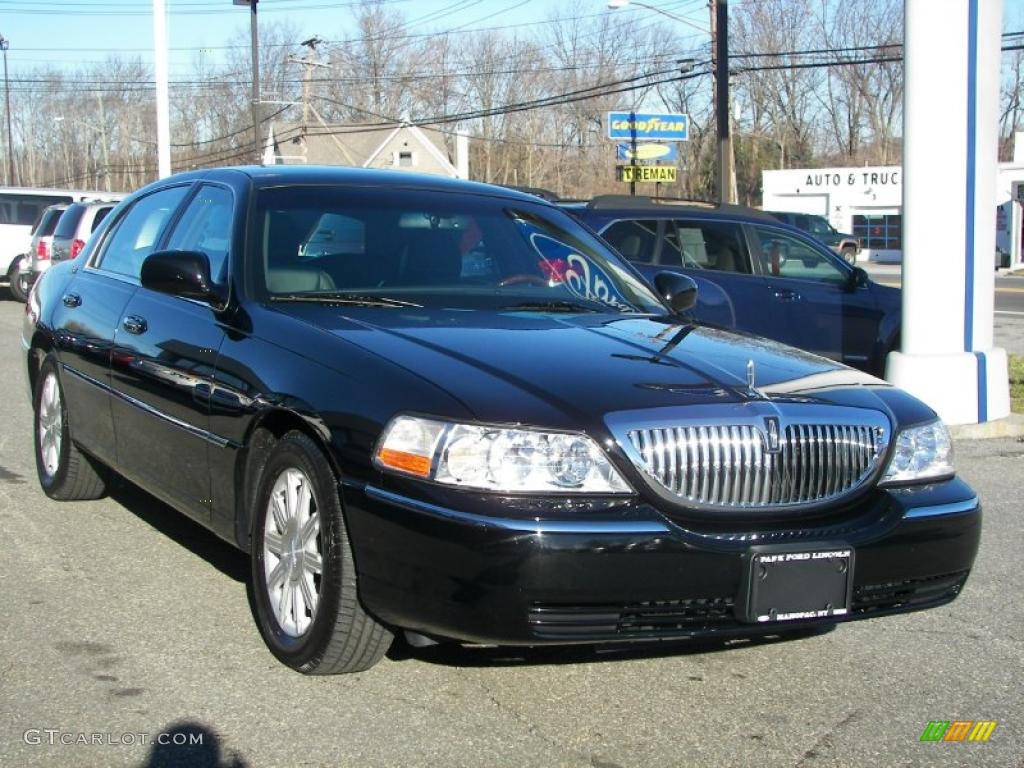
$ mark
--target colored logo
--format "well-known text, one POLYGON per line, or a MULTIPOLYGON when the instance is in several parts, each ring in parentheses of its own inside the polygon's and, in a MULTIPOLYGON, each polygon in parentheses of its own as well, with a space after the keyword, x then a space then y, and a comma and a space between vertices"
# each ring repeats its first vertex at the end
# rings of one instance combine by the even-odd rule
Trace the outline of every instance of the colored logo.
POLYGON ((930 721, 922 734, 920 741, 929 742, 948 741, 952 742, 973 741, 983 742, 988 740, 997 725, 997 721, 930 721))
POLYGON ((608 112, 609 138, 614 139, 684 141, 688 139, 688 115, 673 113, 659 114, 624 112, 608 112))
POLYGON ((626 143, 618 143, 616 157, 618 161, 655 160, 670 162, 676 161, 678 154, 675 144, 646 143, 638 144, 635 148, 626 143))

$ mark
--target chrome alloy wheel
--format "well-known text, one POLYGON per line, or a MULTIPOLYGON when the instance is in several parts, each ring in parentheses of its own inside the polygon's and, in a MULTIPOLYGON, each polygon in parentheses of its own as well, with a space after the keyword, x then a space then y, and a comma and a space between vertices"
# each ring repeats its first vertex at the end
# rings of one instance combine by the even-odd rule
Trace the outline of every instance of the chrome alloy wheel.
POLYGON ((263 553, 265 582, 270 603, 279 626, 290 637, 299 637, 307 631, 314 620, 319 602, 323 575, 319 509, 312 491, 311 481, 302 470, 290 467, 281 472, 273 486, 264 519, 263 553))
POLYGON ((39 445, 40 457, 44 470, 48 477, 54 477, 60 468, 63 423, 61 397, 59 384, 55 373, 49 372, 44 380, 39 402, 38 421, 39 445))

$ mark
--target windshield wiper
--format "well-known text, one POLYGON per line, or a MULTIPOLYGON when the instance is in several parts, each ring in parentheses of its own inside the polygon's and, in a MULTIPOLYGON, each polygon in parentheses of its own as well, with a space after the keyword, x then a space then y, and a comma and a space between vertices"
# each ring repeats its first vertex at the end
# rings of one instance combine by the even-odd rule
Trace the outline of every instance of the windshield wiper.
POLYGON ((573 313, 580 312, 586 312, 597 313, 607 311, 620 311, 610 307, 604 309, 582 303, 562 300, 527 302, 501 307, 505 311, 525 311, 573 313))
POLYGON ((287 294, 270 296, 270 300, 277 302, 303 302, 341 304, 356 306, 399 308, 422 308, 423 305, 387 297, 357 294, 344 294, 319 293, 315 294, 287 294))

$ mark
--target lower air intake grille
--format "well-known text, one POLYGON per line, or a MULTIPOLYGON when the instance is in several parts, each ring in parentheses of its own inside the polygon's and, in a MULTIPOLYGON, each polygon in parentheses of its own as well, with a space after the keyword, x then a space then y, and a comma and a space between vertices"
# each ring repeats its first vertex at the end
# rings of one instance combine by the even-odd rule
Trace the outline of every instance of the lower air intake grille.
POLYGON ((577 639, 671 635, 696 631, 717 626, 735 624, 732 597, 661 601, 651 601, 619 606, 588 605, 582 606, 539 604, 529 609, 528 620, 537 638, 570 640, 577 639))
POLYGON ((855 586, 852 601, 852 609, 855 614, 860 614, 898 609, 909 609, 947 601, 956 597, 962 588, 968 575, 968 571, 959 571, 953 573, 920 579, 914 579, 870 585, 855 586))

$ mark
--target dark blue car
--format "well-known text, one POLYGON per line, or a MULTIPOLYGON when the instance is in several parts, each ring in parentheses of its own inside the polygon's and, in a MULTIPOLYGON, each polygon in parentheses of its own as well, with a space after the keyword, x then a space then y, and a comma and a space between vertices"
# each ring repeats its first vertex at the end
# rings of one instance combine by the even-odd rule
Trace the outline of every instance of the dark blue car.
POLYGON ((900 290, 872 283, 864 270, 851 265, 809 236, 761 211, 741 206, 684 203, 640 197, 603 196, 586 203, 562 203, 564 207, 591 227, 650 279, 656 272, 677 271, 694 279, 698 285, 698 302, 693 314, 701 321, 761 335, 841 362, 882 377, 887 353, 898 348, 901 319, 900 290))

